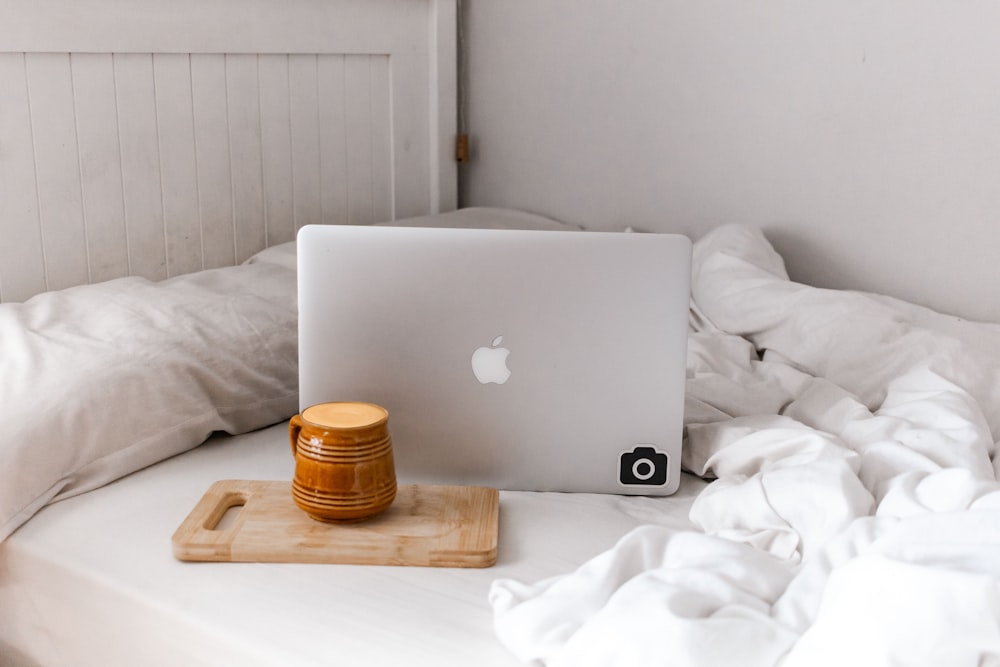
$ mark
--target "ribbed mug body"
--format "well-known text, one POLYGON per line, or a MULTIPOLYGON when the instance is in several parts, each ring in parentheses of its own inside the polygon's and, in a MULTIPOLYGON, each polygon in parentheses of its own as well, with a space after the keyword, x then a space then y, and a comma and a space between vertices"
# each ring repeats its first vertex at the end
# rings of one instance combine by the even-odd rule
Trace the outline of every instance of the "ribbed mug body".
POLYGON ((293 499, 298 506, 314 519, 330 522, 359 521, 382 512, 390 506, 396 495, 396 481, 391 439, 388 427, 388 411, 371 403, 339 402, 314 405, 292 418, 289 424, 289 436, 296 463, 292 486, 293 499))

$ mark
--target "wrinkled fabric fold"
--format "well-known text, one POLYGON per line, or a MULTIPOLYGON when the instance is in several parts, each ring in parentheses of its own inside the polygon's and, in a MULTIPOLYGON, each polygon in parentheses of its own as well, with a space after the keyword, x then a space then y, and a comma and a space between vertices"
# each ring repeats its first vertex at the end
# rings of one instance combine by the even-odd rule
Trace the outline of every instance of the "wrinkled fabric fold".
POLYGON ((1000 664, 1000 489, 995 452, 1000 428, 1000 326, 965 321, 883 296, 815 288, 789 281, 782 259, 757 228, 725 225, 695 243, 683 461, 686 470, 714 480, 692 504, 690 518, 701 532, 676 532, 650 527, 638 528, 575 571, 535 584, 498 580, 490 593, 498 637, 519 659, 549 665, 671 664, 686 665, 1000 664))

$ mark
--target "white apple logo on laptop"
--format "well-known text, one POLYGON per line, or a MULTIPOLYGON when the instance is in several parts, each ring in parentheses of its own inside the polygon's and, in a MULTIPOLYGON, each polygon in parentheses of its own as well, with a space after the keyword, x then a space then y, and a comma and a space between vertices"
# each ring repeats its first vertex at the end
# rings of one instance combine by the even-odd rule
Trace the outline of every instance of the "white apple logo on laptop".
POLYGON ((510 378, 511 372, 505 363, 511 350, 505 348, 497 347, 503 340, 502 335, 496 337, 492 342, 490 347, 480 347, 473 353, 471 362, 473 371, 477 379, 481 384, 494 383, 502 385, 510 378))

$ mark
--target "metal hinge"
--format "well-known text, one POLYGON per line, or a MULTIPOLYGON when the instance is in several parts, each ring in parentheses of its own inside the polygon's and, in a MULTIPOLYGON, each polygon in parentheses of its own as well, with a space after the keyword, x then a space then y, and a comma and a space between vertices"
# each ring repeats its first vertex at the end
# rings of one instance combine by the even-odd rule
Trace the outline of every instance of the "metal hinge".
POLYGON ((455 160, 460 163, 467 163, 471 160, 469 145, 469 137, 467 133, 457 134, 455 146, 455 160))

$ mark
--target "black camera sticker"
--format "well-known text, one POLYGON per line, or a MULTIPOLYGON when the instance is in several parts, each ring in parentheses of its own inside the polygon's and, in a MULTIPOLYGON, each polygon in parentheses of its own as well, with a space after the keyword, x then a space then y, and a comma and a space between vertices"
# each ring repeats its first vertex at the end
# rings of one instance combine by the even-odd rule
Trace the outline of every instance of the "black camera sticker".
POLYGON ((633 450, 622 452, 619 457, 618 468, 618 479, 621 485, 636 486, 664 486, 667 482, 668 476, 669 458, 668 454, 657 451, 654 447, 646 445, 638 445, 633 450))

